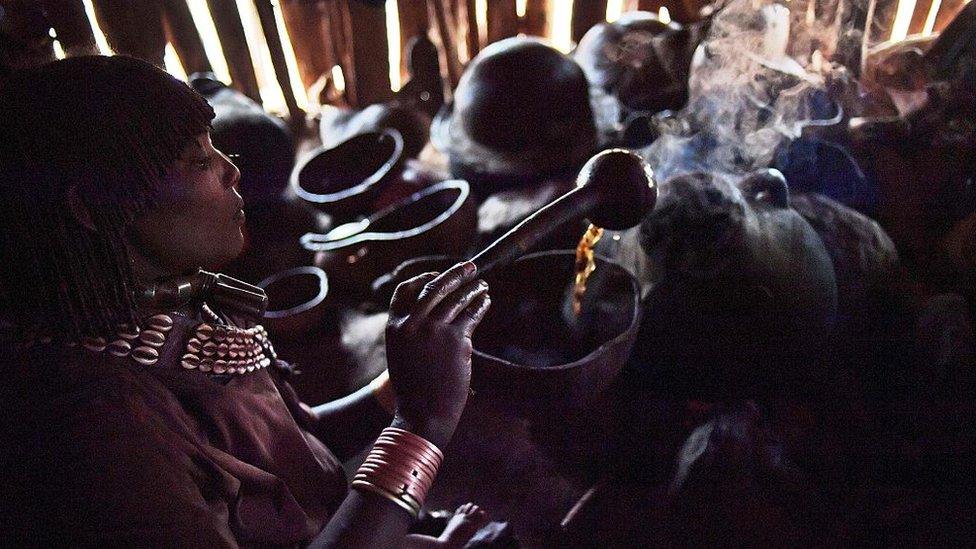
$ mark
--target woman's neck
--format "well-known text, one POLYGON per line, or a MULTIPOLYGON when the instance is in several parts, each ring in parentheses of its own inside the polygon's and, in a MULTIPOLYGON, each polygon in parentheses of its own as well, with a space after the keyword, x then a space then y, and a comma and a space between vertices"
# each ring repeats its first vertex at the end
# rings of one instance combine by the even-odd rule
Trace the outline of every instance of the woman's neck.
POLYGON ((176 268, 164 265, 145 254, 136 246, 127 242, 127 247, 130 260, 130 265, 134 280, 138 283, 144 284, 190 273, 182 272, 176 268))

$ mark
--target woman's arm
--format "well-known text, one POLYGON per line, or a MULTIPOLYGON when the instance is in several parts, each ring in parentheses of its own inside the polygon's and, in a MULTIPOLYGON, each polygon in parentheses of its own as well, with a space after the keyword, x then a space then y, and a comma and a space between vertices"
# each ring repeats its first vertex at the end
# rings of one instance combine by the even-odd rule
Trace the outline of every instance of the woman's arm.
MULTIPOLYGON (((467 400, 471 373, 471 335, 490 305, 485 282, 474 279, 476 269, 473 263, 464 262, 441 274, 429 273, 414 278, 398 286, 391 303, 387 334, 387 358, 391 380, 396 396, 397 411, 392 426, 417 435, 436 448, 444 449, 452 436, 467 400)), ((356 488, 355 483, 340 508, 313 542, 311 547, 398 547, 402 544, 412 517, 408 511, 390 499, 356 488)), ((422 444, 412 443, 399 447, 386 442, 380 453, 409 461, 422 444)), ((392 460, 389 465, 379 465, 378 480, 396 473, 392 460)))
POLYGON ((384 370, 378 377, 362 388, 344 397, 316 406, 312 410, 316 417, 315 435, 326 444, 329 448, 340 460, 345 461, 359 452, 374 440, 382 428, 389 425, 394 413, 396 401, 390 380, 388 370, 384 370))

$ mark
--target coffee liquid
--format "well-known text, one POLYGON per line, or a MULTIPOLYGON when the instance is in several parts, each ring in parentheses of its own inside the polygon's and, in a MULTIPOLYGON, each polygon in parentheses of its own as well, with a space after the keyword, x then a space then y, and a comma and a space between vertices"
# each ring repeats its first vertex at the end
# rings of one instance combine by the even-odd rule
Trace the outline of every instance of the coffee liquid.
POLYGON ((596 267, 594 256, 594 247, 603 235, 604 229, 590 224, 580 241, 576 249, 575 268, 575 280, 573 294, 573 313, 579 317, 582 309, 582 300, 586 291, 587 280, 596 267))

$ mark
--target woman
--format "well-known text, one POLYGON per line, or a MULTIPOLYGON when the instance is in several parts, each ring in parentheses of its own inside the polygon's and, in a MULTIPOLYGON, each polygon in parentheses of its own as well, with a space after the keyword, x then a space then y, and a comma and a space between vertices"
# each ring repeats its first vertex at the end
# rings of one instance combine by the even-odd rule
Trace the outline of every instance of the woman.
POLYGON ((7 453, 4 538, 43 546, 55 541, 76 545, 167 546, 401 546, 464 407, 470 379, 471 334, 490 305, 486 284, 476 279, 473 264, 463 263, 441 274, 429 273, 400 284, 393 299, 387 337, 389 369, 397 412, 349 489, 338 461, 319 439, 376 439, 369 423, 384 417, 369 392, 316 411, 300 403, 284 378, 287 371, 248 311, 253 309, 253 287, 199 273, 233 259, 242 249, 243 203, 235 188, 241 174, 211 143, 207 132, 213 112, 200 96, 162 71, 143 62, 123 57, 78 57, 14 74, 0 93, 0 238, 5 309, 3 421, 7 453), (360 423, 358 430, 341 425, 349 417, 360 423))

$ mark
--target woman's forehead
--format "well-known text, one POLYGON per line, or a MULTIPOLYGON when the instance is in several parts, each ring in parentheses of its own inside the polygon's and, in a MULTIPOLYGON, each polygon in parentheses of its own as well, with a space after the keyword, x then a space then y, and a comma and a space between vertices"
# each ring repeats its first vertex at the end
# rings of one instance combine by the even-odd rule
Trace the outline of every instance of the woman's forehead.
POLYGON ((189 157, 197 156, 201 153, 206 153, 213 147, 210 137, 209 132, 204 132, 187 141, 181 152, 180 159, 185 159, 189 157))

